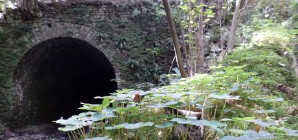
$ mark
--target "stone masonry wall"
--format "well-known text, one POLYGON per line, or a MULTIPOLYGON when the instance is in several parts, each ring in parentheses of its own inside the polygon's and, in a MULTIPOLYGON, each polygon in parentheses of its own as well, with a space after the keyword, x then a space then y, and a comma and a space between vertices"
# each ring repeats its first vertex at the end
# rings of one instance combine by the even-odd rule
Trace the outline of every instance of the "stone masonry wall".
POLYGON ((16 98, 21 98, 22 95, 16 91, 17 87, 13 80, 15 68, 22 57, 27 51, 35 45, 43 41, 56 37, 71 37, 83 40, 98 48, 109 59, 115 70, 118 80, 125 81, 119 84, 120 87, 130 87, 133 83, 140 82, 140 79, 136 78, 135 73, 142 73, 142 71, 138 71, 134 68, 127 66, 128 62, 139 62, 143 64, 139 66, 147 66, 152 65, 153 57, 150 51, 157 47, 162 48, 156 56, 155 63, 164 68, 168 68, 174 55, 172 49, 167 23, 165 16, 158 12, 160 5, 144 1, 116 4, 105 1, 93 1, 83 2, 74 2, 65 4, 57 3, 48 4, 41 8, 43 15, 41 18, 35 18, 32 20, 22 21, 20 10, 11 10, 5 17, 6 19, 1 21, 0 36, 0 118, 11 117, 13 107, 13 103, 16 98))

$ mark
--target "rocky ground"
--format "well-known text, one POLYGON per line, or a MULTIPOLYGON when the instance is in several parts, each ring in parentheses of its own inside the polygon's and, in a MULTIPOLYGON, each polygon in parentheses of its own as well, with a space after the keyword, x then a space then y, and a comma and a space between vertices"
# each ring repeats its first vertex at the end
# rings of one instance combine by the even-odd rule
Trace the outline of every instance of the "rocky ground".
POLYGON ((55 124, 39 124, 41 125, 28 126, 24 128, 19 128, 15 130, 10 130, 6 128, 1 130, 5 132, 0 135, 0 140, 67 140, 68 138, 67 134, 62 132, 57 129, 59 127, 55 124))

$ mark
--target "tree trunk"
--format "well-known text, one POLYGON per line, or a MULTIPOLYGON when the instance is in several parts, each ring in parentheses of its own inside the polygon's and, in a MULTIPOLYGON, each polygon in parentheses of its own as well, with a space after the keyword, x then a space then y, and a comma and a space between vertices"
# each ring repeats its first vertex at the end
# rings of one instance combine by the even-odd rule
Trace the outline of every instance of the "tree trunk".
POLYGON ((181 76, 183 78, 187 77, 186 71, 185 70, 183 66, 182 58, 180 48, 180 46, 178 42, 178 39, 176 31, 172 17, 170 9, 168 0, 163 0, 163 4, 165 8, 166 14, 167 16, 170 29, 170 31, 171 33, 174 46, 175 54, 176 59, 179 70, 180 70, 181 76))
MULTIPOLYGON (((203 8, 201 8, 201 12, 199 18, 199 25, 198 30, 199 28, 197 35, 195 36, 196 38, 197 55, 197 61, 196 59, 197 67, 197 71, 195 71, 199 73, 203 73, 205 72, 204 68, 205 70, 204 59, 204 48, 203 37, 204 33, 203 35, 204 30, 203 19, 204 21, 203 13, 203 11, 204 13, 203 8)), ((199 4, 204 4, 204 2, 199 2, 199 4)))
POLYGON ((21 8, 22 12, 22 16, 24 20, 29 20, 35 17, 42 17, 42 13, 39 9, 37 5, 37 2, 39 1, 35 0, 23 0, 22 3, 21 8))
POLYGON ((185 43, 185 39, 184 36, 185 34, 184 29, 182 25, 181 17, 180 12, 178 5, 178 1, 176 0, 175 1, 175 7, 176 9, 179 22, 180 33, 182 37, 182 46, 186 62, 186 72, 189 77, 191 76, 190 69, 188 54, 185 43))
POLYGON ((231 53, 234 47, 234 37, 235 31, 238 25, 238 20, 239 12, 241 1, 242 0, 237 0, 236 3, 236 5, 233 17, 232 24, 230 30, 229 38, 227 48, 227 53, 231 53))

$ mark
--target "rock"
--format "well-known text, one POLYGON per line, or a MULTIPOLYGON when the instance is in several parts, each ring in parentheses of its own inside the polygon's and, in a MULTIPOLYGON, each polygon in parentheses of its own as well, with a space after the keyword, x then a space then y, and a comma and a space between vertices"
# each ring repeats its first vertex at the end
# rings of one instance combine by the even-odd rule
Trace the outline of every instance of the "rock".
POLYGON ((288 108, 287 111, 290 115, 295 116, 297 116, 298 114, 298 106, 292 106, 288 108))

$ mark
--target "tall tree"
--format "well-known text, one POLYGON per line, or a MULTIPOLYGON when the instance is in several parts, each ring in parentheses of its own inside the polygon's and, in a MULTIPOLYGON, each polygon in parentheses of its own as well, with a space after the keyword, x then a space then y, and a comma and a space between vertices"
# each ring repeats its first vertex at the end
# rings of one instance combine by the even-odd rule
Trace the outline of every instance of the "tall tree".
POLYGON ((181 74, 181 77, 185 78, 186 76, 187 78, 187 74, 185 70, 183 65, 181 53, 180 48, 180 46, 178 42, 178 39, 176 31, 173 20, 171 13, 169 4, 168 0, 163 0, 163 3, 165 10, 167 16, 168 22, 170 29, 171 34, 174 46, 175 54, 176 61, 181 74))
POLYGON ((240 10, 241 0, 237 0, 236 3, 236 5, 233 17, 232 24, 230 30, 228 42, 227 47, 227 53, 231 53, 234 47, 234 38, 235 30, 237 29, 238 23, 238 17, 240 12, 239 12, 240 10))
POLYGON ((191 76, 190 69, 189 60, 188 55, 189 55, 187 51, 185 40, 185 33, 184 28, 182 24, 182 21, 180 11, 178 4, 178 2, 179 1, 175 0, 175 6, 177 13, 178 22, 180 30, 180 32, 182 39, 182 44, 181 44, 182 46, 185 58, 186 66, 186 72, 188 76, 191 76))
MULTIPOLYGON (((196 44, 196 52, 197 50, 196 55, 197 55, 196 58, 196 68, 197 68, 196 72, 200 73, 204 73, 205 72, 204 67, 205 69, 204 60, 205 62, 204 53, 204 45, 203 41, 204 35, 204 27, 203 22, 204 18, 203 13, 204 15, 204 9, 202 6, 200 9, 199 21, 198 32, 196 32, 196 37, 195 35, 196 42, 195 40, 196 44)), ((204 5, 204 1, 198 1, 199 6, 200 5, 204 5)))

